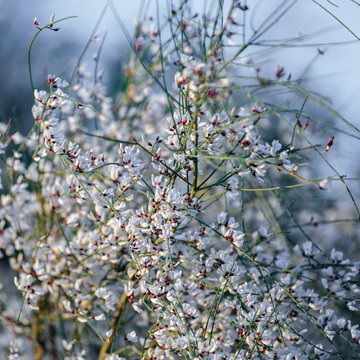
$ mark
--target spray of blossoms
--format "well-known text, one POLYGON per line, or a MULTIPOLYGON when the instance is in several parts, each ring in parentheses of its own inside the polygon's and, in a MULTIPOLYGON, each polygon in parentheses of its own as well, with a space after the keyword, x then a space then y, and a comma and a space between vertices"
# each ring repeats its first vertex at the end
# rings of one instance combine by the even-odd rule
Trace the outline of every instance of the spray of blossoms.
MULTIPOLYGON (((354 313, 358 311, 360 263, 350 260, 340 251, 326 248, 299 220, 288 199, 310 190, 320 194, 335 180, 346 185, 344 178, 335 171, 326 177, 308 176, 303 160, 309 151, 317 152, 326 162, 325 154, 309 141, 303 119, 307 117, 304 104, 311 100, 328 109, 321 101, 284 76, 285 68, 278 67, 271 78, 263 78, 256 66, 255 76, 243 84, 236 80, 243 70, 237 63, 271 23, 268 19, 250 36, 243 35, 248 8, 245 2, 228 0, 210 14, 194 14, 187 1, 172 4, 164 23, 147 16, 137 21, 134 39, 128 35, 132 51, 124 70, 125 77, 123 91, 113 97, 107 95, 100 72, 93 75, 80 64, 68 80, 49 74, 47 89, 34 89, 33 127, 27 136, 12 132, 8 125, 0 124, 0 153, 7 165, 7 190, 1 196, 0 227, 0 249, 16 273, 14 281, 20 296, 2 305, 2 320, 9 342, 8 359, 144 359, 210 359, 307 359, 356 358, 360 356, 360 334, 354 313), (299 107, 286 109, 268 102, 253 90, 284 88, 301 99, 299 107), (278 137, 266 142, 263 124, 276 119, 281 121, 278 137)), ((53 16, 48 25, 41 27, 37 19, 33 22, 38 31, 57 30, 53 16)), ((349 189, 348 195, 353 212, 358 215, 357 205, 349 189)), ((331 143, 325 141, 326 152, 332 153, 331 143)), ((356 134, 359 130, 349 124, 349 130, 356 134)))

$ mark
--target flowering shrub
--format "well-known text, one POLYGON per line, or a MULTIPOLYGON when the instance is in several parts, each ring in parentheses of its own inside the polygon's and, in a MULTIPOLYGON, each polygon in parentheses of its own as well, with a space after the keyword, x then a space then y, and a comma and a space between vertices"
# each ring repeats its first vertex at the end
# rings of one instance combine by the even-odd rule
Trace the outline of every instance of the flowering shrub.
MULTIPOLYGON (((6 158, 8 191, 1 196, 1 224, 0 247, 16 273, 15 284, 22 296, 22 303, 3 304, 2 320, 11 335, 9 358, 61 359, 295 359, 355 358, 360 355, 360 330, 351 321, 358 304, 360 264, 347 260, 339 250, 323 251, 317 240, 308 234, 284 200, 292 192, 312 186, 320 194, 335 178, 347 185, 340 174, 319 179, 306 179, 302 172, 303 158, 311 150, 324 158, 335 140, 331 137, 320 150, 309 141, 306 133, 309 122, 303 109, 305 102, 312 100, 327 108, 321 101, 284 76, 285 69, 278 66, 272 79, 261 78, 259 71, 253 80, 239 84, 237 61, 258 36, 257 32, 242 44, 238 34, 243 24, 236 19, 249 9, 237 1, 229 1, 227 6, 202 17, 192 12, 186 1, 171 10, 166 22, 169 40, 163 27, 150 18, 141 19, 136 26, 135 39, 129 40, 133 50, 125 69, 124 91, 114 99, 107 95, 96 66, 95 77, 82 66, 67 80, 49 74, 47 90, 34 89, 33 128, 25 138, 20 133, 10 134, 10 127, 1 123, 1 154, 6 158), (302 99, 302 107, 285 110, 266 102, 251 89, 282 88, 302 99), (285 143, 276 139, 268 143, 262 139, 263 123, 276 118, 282 121, 280 136, 287 139, 285 143), (289 223, 296 231, 289 231, 289 223)), ((53 16, 44 28, 35 18, 38 33, 46 29, 57 30, 53 16)), ((349 189, 349 194, 356 212, 357 205, 349 189)), ((347 123, 354 132, 359 130, 347 123)))

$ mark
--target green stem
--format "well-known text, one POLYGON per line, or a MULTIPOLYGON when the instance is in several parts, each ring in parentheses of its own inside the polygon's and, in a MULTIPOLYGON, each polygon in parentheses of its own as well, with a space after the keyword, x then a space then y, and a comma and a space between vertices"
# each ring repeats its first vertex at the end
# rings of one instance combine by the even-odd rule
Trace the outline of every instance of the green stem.
POLYGON ((48 24, 41 28, 40 29, 39 27, 37 32, 32 39, 29 46, 27 59, 28 61, 28 67, 30 82, 32 90, 33 95, 34 97, 34 92, 35 88, 33 82, 32 76, 31 61, 31 53, 32 47, 35 41, 35 40, 40 33, 42 31, 47 28, 50 29, 52 25, 71 18, 77 18, 77 16, 69 16, 53 22, 48 24))
POLYGON ((196 105, 195 111, 193 117, 193 122, 192 126, 194 131, 194 144, 195 146, 193 154, 194 155, 193 162, 194 171, 192 188, 191 191, 190 198, 193 198, 195 195, 197 190, 198 174, 198 159, 197 155, 198 149, 198 120, 197 118, 199 113, 200 107, 200 105, 196 105))

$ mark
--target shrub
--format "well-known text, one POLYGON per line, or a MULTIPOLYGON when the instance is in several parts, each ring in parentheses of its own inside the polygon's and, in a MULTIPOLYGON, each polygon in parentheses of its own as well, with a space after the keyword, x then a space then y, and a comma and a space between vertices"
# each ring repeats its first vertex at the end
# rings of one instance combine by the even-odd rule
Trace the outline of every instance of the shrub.
MULTIPOLYGON (((148 17, 138 20, 133 40, 126 32, 133 51, 124 70, 125 77, 123 91, 113 97, 107 95, 96 65, 93 76, 81 64, 67 81, 49 74, 47 90, 34 89, 33 128, 25 138, 19 132, 11 135, 9 126, 1 125, 1 151, 6 160, 8 178, 7 192, 2 195, 0 247, 16 273, 15 284, 22 295, 22 303, 3 305, 3 320, 12 335, 9 359, 25 358, 78 359, 291 359, 354 358, 359 355, 360 330, 352 322, 351 311, 357 311, 359 264, 349 260, 338 250, 323 251, 322 242, 309 233, 298 217, 305 204, 300 199, 307 190, 322 194, 334 179, 345 185, 354 211, 359 215, 355 200, 343 177, 332 167, 334 174, 323 178, 307 176, 304 162, 311 151, 328 164, 327 153, 335 140, 331 135, 320 147, 311 142, 308 132, 314 123, 304 106, 308 102, 317 103, 356 135, 360 131, 332 110, 312 93, 303 89, 279 65, 270 79, 259 73, 251 78, 238 61, 272 24, 271 16, 250 38, 239 34, 246 28, 237 18, 247 14, 248 7, 236 1, 220 2, 211 14, 194 14, 186 1, 172 6, 163 25, 148 17), (280 90, 298 98, 294 108, 271 102, 261 91, 273 94, 280 90), (262 137, 277 136, 268 144, 262 137), (296 206, 288 202, 297 199, 296 206)), ((39 35, 43 30, 55 30, 59 22, 52 17, 49 24, 43 27, 34 20, 39 35)))

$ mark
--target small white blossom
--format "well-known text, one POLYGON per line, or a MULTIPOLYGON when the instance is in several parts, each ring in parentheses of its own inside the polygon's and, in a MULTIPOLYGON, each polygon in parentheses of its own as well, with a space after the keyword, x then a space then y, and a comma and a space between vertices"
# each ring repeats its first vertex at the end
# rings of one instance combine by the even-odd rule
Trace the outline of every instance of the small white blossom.
POLYGON ((127 340, 131 342, 135 342, 134 343, 138 342, 138 338, 135 331, 134 330, 132 331, 131 332, 127 334, 126 339, 127 340))

